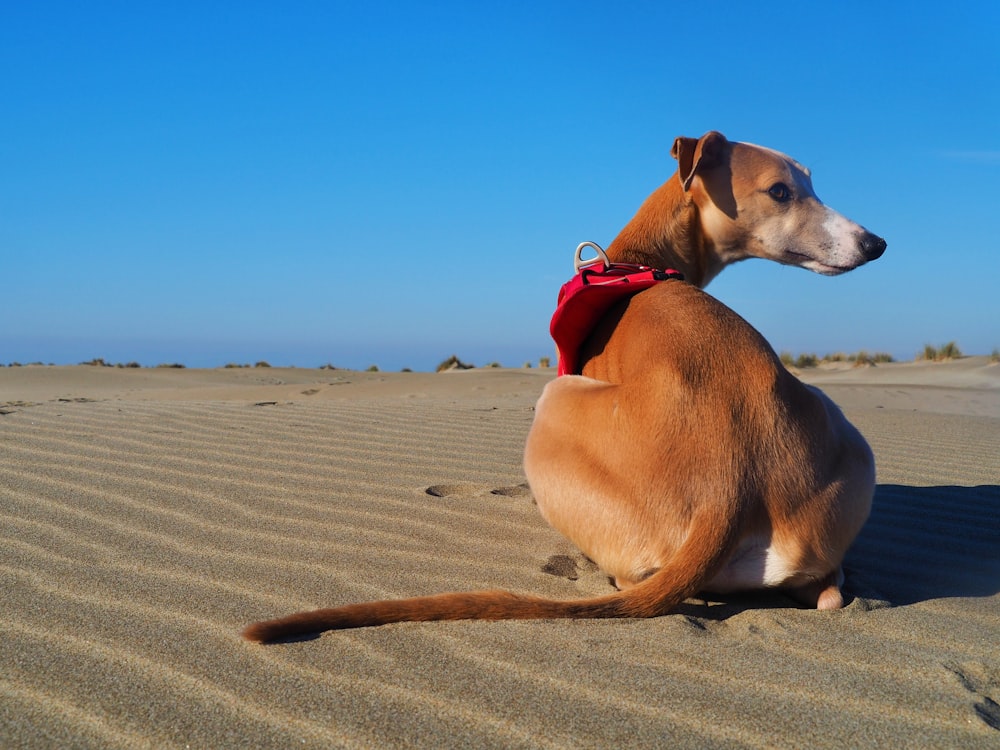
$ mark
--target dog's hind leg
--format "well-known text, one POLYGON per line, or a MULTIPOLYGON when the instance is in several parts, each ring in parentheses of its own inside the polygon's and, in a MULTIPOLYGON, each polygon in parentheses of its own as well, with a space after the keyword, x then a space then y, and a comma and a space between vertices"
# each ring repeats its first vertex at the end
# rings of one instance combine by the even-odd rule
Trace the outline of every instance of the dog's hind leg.
POLYGON ((547 385, 537 405, 534 423, 527 439, 524 464, 530 487, 543 517, 624 588, 642 580, 662 564, 665 551, 675 546, 664 541, 672 536, 670 529, 652 528, 643 510, 647 505, 634 501, 637 490, 629 447, 643 445, 628 432, 633 421, 622 413, 622 387, 582 376, 563 376, 547 385))

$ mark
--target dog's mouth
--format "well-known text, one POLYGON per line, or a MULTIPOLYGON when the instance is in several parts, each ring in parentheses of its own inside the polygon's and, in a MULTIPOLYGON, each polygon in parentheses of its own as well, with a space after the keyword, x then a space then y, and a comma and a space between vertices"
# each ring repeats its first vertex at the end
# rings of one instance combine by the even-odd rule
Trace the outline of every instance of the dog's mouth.
POLYGON ((817 273, 830 276, 842 274, 853 270, 860 264, 852 265, 835 265, 826 263, 806 254, 791 250, 785 250, 784 255, 783 262, 787 264, 802 267, 817 273))

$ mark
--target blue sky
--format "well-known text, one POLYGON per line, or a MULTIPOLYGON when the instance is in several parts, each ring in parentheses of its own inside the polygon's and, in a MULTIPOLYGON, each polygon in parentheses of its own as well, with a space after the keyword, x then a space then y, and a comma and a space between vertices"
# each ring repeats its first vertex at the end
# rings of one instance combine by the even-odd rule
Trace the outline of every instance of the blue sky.
POLYGON ((480 365, 496 360, 512 367, 554 352, 547 330, 558 287, 571 275, 573 248, 584 239, 607 245, 648 194, 672 174, 671 140, 712 130, 784 151, 811 168, 820 198, 888 240, 884 258, 843 277, 828 278, 754 259, 726 269, 707 289, 754 324, 779 351, 879 350, 909 360, 925 344, 955 340, 968 353, 990 353, 1000 339, 1000 3, 952 3, 945 14, 924 3, 573 3, 103 2, 0 3, 0 361, 74 363, 90 359, 213 366, 264 359, 276 365, 431 369, 451 353, 480 365))

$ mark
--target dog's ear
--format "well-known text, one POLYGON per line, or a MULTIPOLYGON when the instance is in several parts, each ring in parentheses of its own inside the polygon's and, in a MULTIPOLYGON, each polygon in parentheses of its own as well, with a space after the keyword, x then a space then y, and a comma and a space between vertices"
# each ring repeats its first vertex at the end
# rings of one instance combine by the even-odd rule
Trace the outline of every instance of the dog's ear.
POLYGON ((710 131, 698 139, 683 137, 679 137, 675 139, 670 155, 677 160, 679 165, 679 175, 684 191, 688 190, 693 179, 698 170, 711 168, 721 163, 728 142, 724 135, 715 131, 710 131))

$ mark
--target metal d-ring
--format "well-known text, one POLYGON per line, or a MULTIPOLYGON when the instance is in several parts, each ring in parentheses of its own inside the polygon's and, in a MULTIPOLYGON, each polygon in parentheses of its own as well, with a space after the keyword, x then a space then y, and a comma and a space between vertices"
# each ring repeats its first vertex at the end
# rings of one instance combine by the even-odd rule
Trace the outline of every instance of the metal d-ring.
POLYGON ((574 264, 576 273, 579 273, 582 267, 592 265, 599 261, 602 262, 605 268, 610 267, 610 262, 604 249, 594 242, 587 241, 579 244, 576 250, 574 264), (597 254, 597 258, 585 261, 582 258, 581 254, 584 248, 590 246, 597 254))

